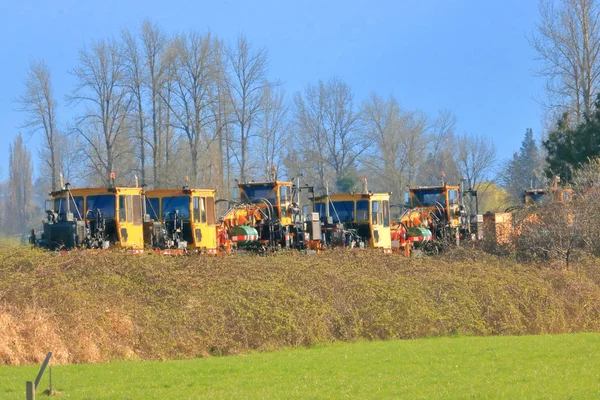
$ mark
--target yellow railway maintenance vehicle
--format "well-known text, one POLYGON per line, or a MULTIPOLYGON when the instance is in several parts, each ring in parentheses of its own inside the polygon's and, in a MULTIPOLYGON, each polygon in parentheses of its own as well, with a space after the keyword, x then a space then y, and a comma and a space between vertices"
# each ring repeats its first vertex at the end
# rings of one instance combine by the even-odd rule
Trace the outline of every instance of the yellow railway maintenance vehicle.
POLYGON ((132 249, 136 252, 144 252, 143 230, 142 188, 109 186, 101 188, 84 188, 70 189, 68 184, 61 190, 50 193, 50 199, 47 203, 47 217, 43 224, 43 235, 38 241, 33 233, 31 241, 44 247, 54 250, 66 250, 79 248, 98 249, 107 249, 114 246, 128 249, 132 249))
MULTIPOLYGON (((553 178, 552 183, 546 188, 531 188, 524 190, 523 197, 523 204, 526 206, 539 206, 546 205, 553 202, 567 203, 572 200, 573 190, 570 186, 564 186, 560 185, 561 180, 558 176, 553 178)), ((512 209, 516 209, 520 207, 518 206, 512 209)))
POLYGON ((525 190, 524 195, 524 202, 526 206, 541 205, 546 204, 550 202, 559 202, 566 203, 570 201, 573 195, 573 190, 570 188, 560 188, 552 187, 548 189, 535 189, 533 188, 525 190))
POLYGON ((347 194, 328 194, 314 198, 314 207, 322 223, 322 233, 323 241, 326 247, 337 247, 337 246, 380 249, 386 252, 391 252, 390 214, 389 193, 375 193, 366 191, 366 179, 364 179, 365 186, 363 193, 347 194))
POLYGON ((150 218, 150 222, 145 225, 146 229, 145 234, 147 244, 151 245, 153 249, 158 250, 166 254, 186 251, 186 250, 209 254, 216 254, 218 249, 217 236, 217 222, 215 204, 215 197, 216 191, 212 189, 190 189, 187 185, 180 189, 164 189, 150 190, 146 192, 146 212, 150 218))
POLYGON ((394 247, 404 249, 409 253, 407 246, 419 246, 432 241, 454 241, 469 237, 470 230, 469 219, 466 214, 463 199, 464 194, 468 194, 476 198, 477 194, 474 190, 463 191, 459 185, 448 185, 443 179, 438 186, 409 187, 407 203, 404 212, 392 223, 392 238, 394 247))
POLYGON ((247 182, 238 184, 238 189, 240 193, 239 201, 229 201, 229 205, 221 220, 223 226, 219 235, 221 247, 228 247, 232 244, 236 247, 261 251, 266 249, 287 248, 305 249, 309 243, 310 236, 306 230, 298 203, 293 200, 299 189, 290 181, 274 180, 269 182, 247 182))

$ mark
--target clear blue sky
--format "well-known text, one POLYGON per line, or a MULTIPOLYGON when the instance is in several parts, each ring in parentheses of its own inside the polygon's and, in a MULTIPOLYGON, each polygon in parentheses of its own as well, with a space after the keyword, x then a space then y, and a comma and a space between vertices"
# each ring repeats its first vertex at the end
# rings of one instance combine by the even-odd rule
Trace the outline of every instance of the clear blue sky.
MULTIPOLYGON (((481 134, 492 137, 497 145, 499 158, 506 158, 519 148, 526 129, 530 126, 538 139, 541 133, 541 109, 534 99, 543 94, 543 80, 532 75, 537 62, 525 36, 532 32, 537 16, 537 0, 508 0, 495 2, 478 0, 316 1, 165 1, 5 0, 0 3, 0 133, 0 164, 5 178, 8 174, 8 148, 24 119, 13 100, 23 91, 23 81, 31 58, 41 58, 51 67, 56 95, 61 103, 58 118, 64 124, 74 113, 65 106, 64 96, 72 90, 73 78, 67 72, 76 65, 78 49, 92 40, 117 36, 122 28, 137 29, 145 17, 157 23, 168 33, 209 30, 226 40, 232 40, 240 33, 245 33, 253 45, 268 48, 270 62, 269 77, 283 81, 288 94, 302 89, 306 84, 338 76, 353 88, 357 102, 373 91, 383 96, 394 94, 406 108, 423 110, 431 114, 446 108, 454 112, 458 120, 458 133, 481 134)), ((33 154, 37 158, 37 139, 28 140, 33 154)))

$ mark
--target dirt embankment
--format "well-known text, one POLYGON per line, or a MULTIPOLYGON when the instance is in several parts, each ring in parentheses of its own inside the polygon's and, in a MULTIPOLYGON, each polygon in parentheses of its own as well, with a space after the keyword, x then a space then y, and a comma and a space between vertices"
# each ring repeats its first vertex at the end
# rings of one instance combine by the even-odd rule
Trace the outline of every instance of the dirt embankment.
POLYGON ((166 359, 238 353, 254 349, 267 350, 341 340, 413 338, 436 335, 462 334, 472 335, 527 334, 600 331, 600 274, 593 259, 580 263, 568 271, 547 267, 520 265, 510 260, 477 253, 462 253, 444 257, 413 259, 370 252, 335 251, 318 256, 293 253, 270 256, 174 257, 112 253, 57 255, 20 248, 0 248, 0 364, 40 363, 47 351, 54 351, 53 361, 60 363, 97 362, 126 359, 166 359))

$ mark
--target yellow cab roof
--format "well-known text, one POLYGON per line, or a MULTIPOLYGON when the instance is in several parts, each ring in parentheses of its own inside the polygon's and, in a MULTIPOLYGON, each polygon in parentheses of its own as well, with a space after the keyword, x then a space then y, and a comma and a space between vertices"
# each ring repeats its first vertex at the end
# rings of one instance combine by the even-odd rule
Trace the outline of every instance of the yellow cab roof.
MULTIPOLYGON (((330 194, 329 197, 331 201, 345 201, 368 200, 389 200, 390 196, 390 193, 338 193, 336 194, 330 194)), ((325 196, 320 196, 315 198, 315 202, 325 202, 325 196)))
MULTIPOLYGON (((142 188, 128 187, 115 187, 111 188, 105 187, 101 187, 99 188, 80 188, 70 189, 71 195, 75 197, 76 196, 83 196, 104 195, 108 194, 123 195, 141 195, 142 191, 142 188)), ((51 193, 51 197, 64 197, 67 192, 65 191, 57 191, 51 193)))
POLYGON ((445 185, 441 186, 428 186, 410 187, 408 191, 413 192, 423 190, 438 190, 442 191, 447 190, 459 190, 459 186, 457 185, 445 185))
POLYGON ((246 186, 272 186, 270 185, 277 186, 281 185, 286 186, 294 184, 290 181, 268 181, 256 182, 250 181, 252 182, 239 182, 238 185, 239 188, 242 188, 246 186))
POLYGON ((156 189, 146 191, 146 197, 152 198, 161 197, 187 196, 212 196, 214 197, 216 193, 216 189, 156 189))

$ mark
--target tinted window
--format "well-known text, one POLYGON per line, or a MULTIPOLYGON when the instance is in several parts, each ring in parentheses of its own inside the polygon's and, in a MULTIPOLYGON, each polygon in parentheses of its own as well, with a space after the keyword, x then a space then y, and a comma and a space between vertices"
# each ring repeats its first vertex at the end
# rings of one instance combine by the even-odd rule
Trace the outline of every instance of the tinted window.
POLYGON ((205 205, 206 201, 204 197, 200 198, 200 208, 201 218, 201 222, 206 223, 207 220, 206 215, 206 207, 205 205))
POLYGON ((354 201, 338 201, 336 202, 330 202, 330 215, 332 216, 335 223, 340 222, 344 223, 347 222, 352 222, 354 219, 354 201))
POLYGON ((119 196, 119 217, 120 221, 125 222, 126 220, 127 215, 126 214, 126 203, 125 205, 126 198, 124 195, 120 195, 122 196, 119 196))
MULTIPOLYGON (((114 195, 99 195, 97 196, 88 196, 86 199, 86 212, 91 211, 95 212, 98 208, 102 213, 104 218, 115 218, 116 203, 114 195)), ((92 216, 86 216, 89 218, 92 216)))
POLYGON ((536 203, 541 204, 543 199, 545 200, 544 197, 546 193, 544 192, 539 192, 537 193, 531 193, 530 196, 533 202, 536 203))
POLYGON ((448 193, 449 201, 450 205, 454 205, 458 204, 458 191, 456 190, 450 190, 448 193))
MULTIPOLYGON (((70 211, 76 219, 83 219, 82 212, 83 214, 83 202, 84 204, 83 196, 78 196, 70 198, 70 211)), ((56 198, 54 201, 54 211, 60 214, 66 213, 66 198, 56 198)))
POLYGON ((433 206, 439 203, 443 206, 445 206, 446 201, 441 189, 420 189, 418 190, 412 191, 417 201, 413 206, 433 206))
MULTIPOLYGON (((354 219, 354 201, 339 201, 337 202, 329 202, 329 214, 332 218, 334 223, 345 222, 352 222, 354 219)), ((325 203, 315 203, 314 211, 319 213, 319 218, 325 218, 326 214, 325 209, 325 203)))
POLYGON ((193 209, 194 221, 197 222, 202 222, 201 218, 200 217, 200 207, 199 203, 200 201, 199 197, 193 197, 193 209))
POLYGON ((273 204, 277 204, 276 193, 274 190, 274 184, 266 184, 264 185, 250 185, 242 187, 241 200, 243 202, 248 202, 259 203, 266 199, 273 204))
POLYGON ((384 218, 383 223, 384 227, 389 227, 390 225, 390 218, 389 201, 385 200, 387 201, 383 201, 383 208, 384 218))
POLYGON ((375 224, 381 224, 382 222, 381 206, 381 202, 379 201, 373 201, 372 204, 372 223, 375 224))
POLYGON ((154 220, 158 220, 159 218, 159 199, 157 198, 146 198, 146 212, 150 217, 150 218, 154 220))
POLYGON ((133 204, 131 195, 128 195, 127 198, 127 204, 126 202, 127 210, 127 222, 132 222, 133 220, 133 209, 132 204, 133 204))
POLYGON ((172 219, 172 213, 177 210, 179 213, 180 218, 190 219, 190 197, 186 196, 177 196, 175 197, 164 197, 162 200, 162 210, 161 214, 164 219, 172 219))
POLYGON ((369 217, 369 204, 368 200, 360 200, 356 202, 356 220, 359 221, 368 221, 369 217))
POLYGON ((290 200, 290 187, 288 186, 280 186, 280 201, 283 203, 289 202, 290 200))
POLYGON ((138 226, 142 224, 143 219, 141 207, 141 196, 137 195, 133 195, 132 197, 132 201, 133 221, 134 225, 138 226))

